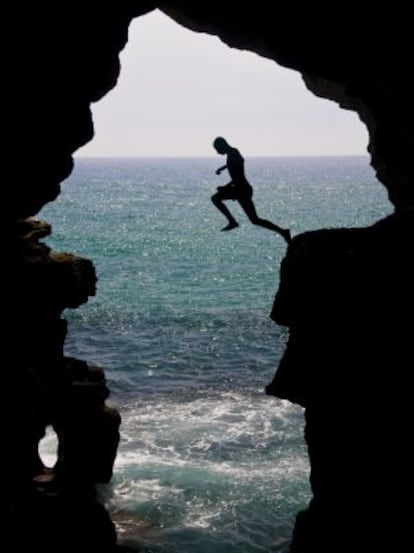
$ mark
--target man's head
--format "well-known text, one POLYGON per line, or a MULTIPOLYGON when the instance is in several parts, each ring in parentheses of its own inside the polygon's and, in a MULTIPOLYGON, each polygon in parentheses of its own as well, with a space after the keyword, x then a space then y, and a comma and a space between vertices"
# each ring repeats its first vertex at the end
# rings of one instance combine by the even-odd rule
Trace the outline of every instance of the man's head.
POLYGON ((218 137, 214 140, 213 145, 214 147, 219 154, 225 154, 229 149, 229 145, 226 140, 222 137, 218 137))

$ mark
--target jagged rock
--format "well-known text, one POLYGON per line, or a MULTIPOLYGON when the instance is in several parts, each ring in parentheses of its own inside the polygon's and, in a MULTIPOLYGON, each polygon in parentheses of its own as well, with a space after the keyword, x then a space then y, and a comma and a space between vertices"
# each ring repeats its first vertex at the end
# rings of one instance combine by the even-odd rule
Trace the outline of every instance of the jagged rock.
POLYGON ((409 537, 409 529, 401 526, 403 511, 397 508, 404 488, 410 479, 408 435, 411 431, 411 375, 407 368, 413 364, 411 316, 414 311, 414 252, 412 245, 414 222, 411 212, 407 211, 390 216, 368 228, 325 230, 307 233, 295 237, 282 264, 280 285, 272 311, 274 320, 289 327, 290 336, 286 350, 273 380, 267 387, 267 393, 298 403, 305 407, 306 426, 305 431, 311 466, 310 478, 313 496, 308 509, 298 516, 291 553, 322 553, 336 551, 372 551, 381 549, 399 550, 409 537))
POLYGON ((65 308, 77 308, 96 292, 96 274, 91 261, 68 253, 53 251, 40 241, 51 233, 51 227, 47 222, 32 218, 16 221, 11 234, 15 247, 10 253, 6 288, 11 297, 7 305, 5 333, 6 339, 5 357, 9 360, 4 382, 11 394, 4 399, 9 421, 1 434, 11 453, 5 460, 5 473, 9 476, 4 488, 6 508, 3 516, 7 526, 30 530, 23 540, 29 550, 57 551, 63 533, 70 531, 74 546, 99 545, 102 533, 108 538, 102 546, 103 551, 113 551, 116 541, 115 530, 105 510, 95 500, 94 488, 96 484, 110 482, 119 439, 120 414, 106 403, 109 394, 103 369, 64 355, 64 343, 67 332, 67 323, 61 316, 65 308), (45 468, 39 456, 39 442, 50 424, 58 435, 58 457, 56 465, 51 471, 45 468), (90 519, 85 526, 78 502, 82 502, 82 508, 90 519), (100 529, 92 522, 97 516, 102 525, 100 529), (77 515, 65 519, 73 509, 77 515), (57 533, 49 532, 52 523, 57 533))

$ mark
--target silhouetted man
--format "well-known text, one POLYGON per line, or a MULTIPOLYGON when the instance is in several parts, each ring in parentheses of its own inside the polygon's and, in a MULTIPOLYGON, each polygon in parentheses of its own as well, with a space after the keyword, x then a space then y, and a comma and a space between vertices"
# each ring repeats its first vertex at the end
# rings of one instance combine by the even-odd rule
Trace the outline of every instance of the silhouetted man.
POLYGON ((253 194, 253 188, 247 180, 244 171, 244 159, 236 148, 230 146, 223 137, 218 137, 213 141, 213 146, 219 154, 227 156, 227 163, 215 171, 218 176, 223 170, 227 169, 231 178, 230 182, 224 186, 217 187, 217 192, 213 195, 211 199, 213 203, 223 214, 228 220, 228 224, 220 230, 225 231, 231 230, 239 226, 236 220, 223 202, 225 200, 237 200, 252 223, 269 229, 280 234, 285 239, 288 244, 291 240, 290 230, 282 228, 267 220, 258 217, 252 198, 253 194))

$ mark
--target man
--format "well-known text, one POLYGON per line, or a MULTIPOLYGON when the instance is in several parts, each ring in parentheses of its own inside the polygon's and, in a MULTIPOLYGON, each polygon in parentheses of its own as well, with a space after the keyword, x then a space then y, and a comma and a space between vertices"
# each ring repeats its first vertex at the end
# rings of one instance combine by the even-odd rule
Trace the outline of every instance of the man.
POLYGON ((223 137, 218 137, 213 141, 213 146, 219 154, 227 156, 226 164, 216 170, 218 176, 223 170, 227 169, 231 178, 230 182, 224 186, 219 186, 216 193, 212 196, 211 200, 215 206, 228 220, 228 224, 220 230, 225 231, 231 230, 239 226, 236 220, 223 202, 225 200, 237 200, 252 223, 269 229, 280 234, 289 244, 291 240, 290 230, 281 227, 265 219, 258 217, 252 198, 253 194, 253 190, 245 175, 244 168, 244 159, 236 148, 230 146, 223 137))

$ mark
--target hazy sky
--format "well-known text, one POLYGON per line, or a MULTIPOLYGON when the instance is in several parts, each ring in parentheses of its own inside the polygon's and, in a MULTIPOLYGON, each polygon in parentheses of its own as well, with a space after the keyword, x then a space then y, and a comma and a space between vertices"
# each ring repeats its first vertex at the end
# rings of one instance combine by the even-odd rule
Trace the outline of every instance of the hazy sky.
POLYGON ((306 88, 299 73, 286 69, 269 60, 252 53, 229 48, 216 37, 187 30, 160 12, 154 12, 132 21, 129 30, 129 42, 121 54, 121 73, 116 87, 92 107, 96 135, 92 141, 76 152, 75 156, 215 156, 211 141, 218 135, 224 136, 246 156, 265 155, 365 155, 368 141, 367 131, 354 112, 343 110, 334 102, 313 96, 306 88))

